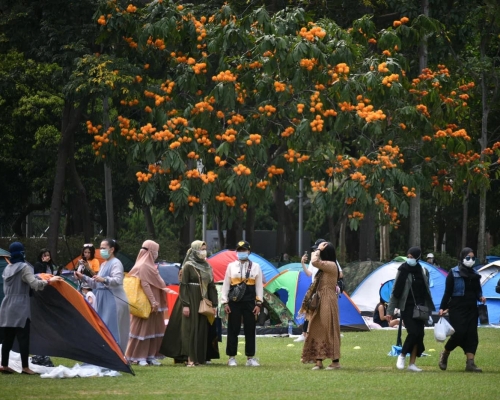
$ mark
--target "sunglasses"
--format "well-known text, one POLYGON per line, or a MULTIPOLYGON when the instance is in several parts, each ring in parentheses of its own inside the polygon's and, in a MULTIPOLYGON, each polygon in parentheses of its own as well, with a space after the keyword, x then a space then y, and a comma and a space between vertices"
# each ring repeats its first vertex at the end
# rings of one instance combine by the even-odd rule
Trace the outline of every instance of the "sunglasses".
POLYGON ((92 244, 85 244, 84 243, 83 248, 90 248, 95 246, 92 244))
POLYGON ((476 259, 476 257, 466 256, 465 259, 467 261, 471 261, 469 260, 475 261, 476 259))

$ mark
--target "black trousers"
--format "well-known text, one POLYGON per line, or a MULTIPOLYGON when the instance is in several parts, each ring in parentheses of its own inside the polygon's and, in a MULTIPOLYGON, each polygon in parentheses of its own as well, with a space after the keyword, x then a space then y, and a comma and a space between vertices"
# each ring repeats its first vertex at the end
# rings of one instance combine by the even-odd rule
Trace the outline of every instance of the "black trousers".
POLYGON ((7 367, 9 360, 9 354, 12 349, 14 342, 15 338, 17 338, 19 345, 22 364, 22 368, 28 368, 29 366, 28 359, 29 355, 30 333, 30 321, 31 320, 27 319, 26 324, 24 328, 16 327, 4 327, 4 336, 2 346, 2 367, 7 367))
POLYGON ((228 304, 231 311, 228 315, 227 342, 226 353, 229 357, 233 357, 237 355, 238 340, 238 336, 240 332, 241 322, 243 317, 245 341, 245 355, 252 358, 255 354, 256 330, 256 320, 253 311, 255 304, 254 302, 234 302, 230 301, 228 304))
POLYGON ((414 347, 417 346, 417 357, 421 356, 425 349, 424 343, 425 325, 425 321, 416 319, 413 318, 413 305, 409 306, 407 303, 405 306, 405 310, 401 312, 401 319, 403 320, 407 333, 407 335, 402 347, 402 354, 407 354, 412 353, 414 347))

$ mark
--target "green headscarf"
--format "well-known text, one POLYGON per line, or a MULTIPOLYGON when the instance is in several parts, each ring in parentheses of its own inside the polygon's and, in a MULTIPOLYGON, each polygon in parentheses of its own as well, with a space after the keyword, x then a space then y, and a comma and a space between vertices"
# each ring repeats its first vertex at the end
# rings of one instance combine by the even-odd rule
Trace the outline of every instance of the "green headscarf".
POLYGON ((198 257, 198 253, 203 245, 207 244, 203 241, 197 240, 191 243, 191 248, 188 250, 182 266, 183 270, 186 265, 190 265, 197 270, 200 276, 200 285, 203 298, 207 296, 207 288, 209 283, 213 281, 213 272, 212 268, 209 263, 205 259, 198 257))

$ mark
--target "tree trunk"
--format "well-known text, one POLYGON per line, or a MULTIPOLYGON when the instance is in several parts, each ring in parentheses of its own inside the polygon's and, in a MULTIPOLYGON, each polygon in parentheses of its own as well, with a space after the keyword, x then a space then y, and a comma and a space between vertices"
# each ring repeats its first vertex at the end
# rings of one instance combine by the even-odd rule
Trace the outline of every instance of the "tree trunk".
POLYGON ((247 209, 246 213, 245 230, 245 236, 247 241, 251 244, 253 243, 254 237, 255 228, 256 212, 256 208, 253 206, 249 206, 247 209))
POLYGON ((462 226, 462 230, 461 247, 463 248, 467 246, 467 242, 468 214, 468 207, 469 189, 469 185, 467 185, 466 194, 464 195, 463 202, 463 207, 462 226))
POLYGON ((284 206, 285 220, 285 251, 289 256, 293 255, 297 255, 297 230, 295 224, 294 225, 295 216, 288 206, 284 206))
POLYGON ((221 250, 225 248, 225 240, 224 233, 222 227, 222 219, 218 214, 217 219, 217 226, 218 236, 219 246, 219 250, 221 250))
POLYGON ((376 258, 375 241, 375 220, 373 210, 369 210, 365 213, 365 217, 360 226, 359 254, 360 261, 373 260, 376 258))
POLYGON ((346 232, 347 222, 346 218, 344 218, 340 225, 339 240, 339 250, 338 259, 339 259, 341 263, 345 263, 346 259, 346 232))
POLYGON ((409 243, 409 247, 416 246, 420 246, 421 241, 420 222, 420 201, 421 197, 420 193, 420 189, 416 189, 416 196, 410 200, 410 222, 409 243))
POLYGON ((156 239, 156 234, 150 207, 148 205, 144 204, 142 207, 143 214, 145 219, 145 223, 148 234, 149 235, 151 239, 156 239))
MULTIPOLYGON (((106 218, 107 218, 106 231, 106 236, 112 238, 116 238, 115 224, 114 217, 113 193, 112 176, 112 171, 110 166, 106 162, 104 166, 105 188, 106 218)), ((107 130, 109 127, 109 115, 108 98, 104 96, 103 103, 103 120, 104 130, 107 130)))
POLYGON ((284 192, 280 187, 276 187, 274 194, 274 200, 276 208, 277 225, 276 242, 276 247, 275 251, 277 256, 279 257, 283 254, 284 250, 285 236, 284 232, 285 222, 285 196, 284 192))
POLYGON ((385 262, 389 261, 391 257, 390 250, 390 243, 389 239, 390 225, 386 224, 388 225, 380 225, 379 229, 380 233, 380 261, 385 262))
POLYGON ((66 168, 71 145, 72 137, 80 122, 81 122, 83 110, 86 108, 86 101, 81 102, 77 108, 69 100, 65 100, 62 117, 61 138, 58 148, 58 154, 56 163, 56 167, 50 212, 48 238, 47 243, 52 255, 56 256, 58 248, 58 240, 60 224, 60 220, 66 175, 66 168))
POLYGON ((329 237, 330 241, 336 249, 337 243, 337 227, 334 220, 332 216, 327 215, 327 220, 329 232, 329 237))

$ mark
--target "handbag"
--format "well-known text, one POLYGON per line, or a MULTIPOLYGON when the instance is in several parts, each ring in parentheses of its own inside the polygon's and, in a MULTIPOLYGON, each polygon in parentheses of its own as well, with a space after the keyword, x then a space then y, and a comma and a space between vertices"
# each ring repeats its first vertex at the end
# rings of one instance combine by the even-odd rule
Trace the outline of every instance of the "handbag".
POLYGON ((214 317, 214 313, 212 301, 204 297, 203 298, 203 294, 201 286, 202 282, 201 281, 201 276, 195 268, 194 268, 196 273, 198 274, 200 291, 202 298, 200 301, 199 307, 198 309, 198 313, 203 315, 207 317, 214 317))
POLYGON ((320 296, 317 290, 319 286, 322 275, 321 271, 317 273, 320 274, 318 278, 318 283, 316 288, 316 292, 312 294, 306 305, 308 310, 311 311, 315 311, 318 307, 319 309, 320 301, 320 296))
POLYGON ((478 309, 479 323, 482 325, 489 325, 489 319, 487 305, 483 304, 479 304, 481 305, 478 305, 478 309))
MULTIPOLYGON (((420 320, 427 321, 429 320, 430 312, 429 307, 422 305, 418 305, 416 303, 413 309, 413 314, 411 318, 420 320)), ((416 302, 412 288, 411 286, 410 289, 413 299, 415 304, 416 302)))
POLYGON ((123 286, 125 293, 127 297, 130 308, 130 314, 140 318, 145 319, 149 318, 151 311, 151 304, 142 287, 141 282, 139 278, 134 276, 126 276, 123 280, 123 286))
POLYGON ((237 302, 241 301, 245 293, 246 289, 246 281, 248 280, 252 266, 252 263, 249 259, 249 263, 245 276, 245 281, 243 281, 243 276, 242 271, 240 271, 241 275, 241 280, 242 282, 236 285, 230 287, 228 294, 228 298, 230 301, 237 302))

